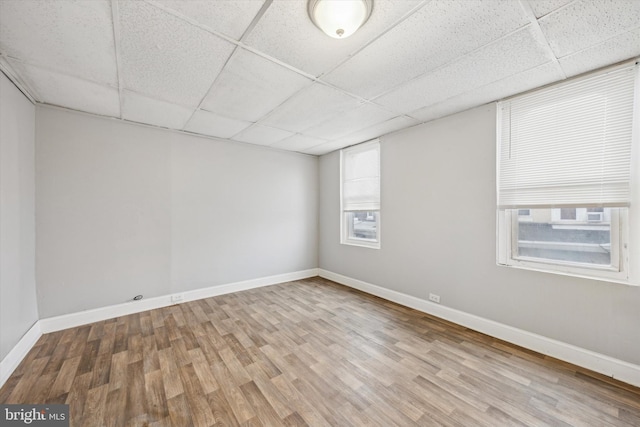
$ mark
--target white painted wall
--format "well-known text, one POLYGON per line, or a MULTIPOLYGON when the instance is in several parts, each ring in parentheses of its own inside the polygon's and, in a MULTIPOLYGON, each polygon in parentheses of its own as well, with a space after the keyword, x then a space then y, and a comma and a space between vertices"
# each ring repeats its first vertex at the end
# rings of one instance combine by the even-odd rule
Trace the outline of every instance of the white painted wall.
POLYGON ((488 105, 409 129, 381 139, 381 229, 382 247, 378 250, 339 244, 339 152, 320 157, 320 268, 426 300, 429 292, 441 295, 441 304, 466 312, 632 363, 640 364, 640 341, 638 331, 640 323, 640 287, 636 287, 496 266, 496 259, 495 105, 488 105))
POLYGON ((4 358, 38 319, 38 309, 36 301, 35 272, 35 214, 34 156, 35 106, 0 72, 0 361, 4 358))
POLYGON ((37 236, 37 270, 40 317, 44 318, 128 301, 138 294, 150 297, 317 267, 317 203, 318 193, 317 158, 264 148, 208 139, 47 107, 38 107, 36 140, 37 236))

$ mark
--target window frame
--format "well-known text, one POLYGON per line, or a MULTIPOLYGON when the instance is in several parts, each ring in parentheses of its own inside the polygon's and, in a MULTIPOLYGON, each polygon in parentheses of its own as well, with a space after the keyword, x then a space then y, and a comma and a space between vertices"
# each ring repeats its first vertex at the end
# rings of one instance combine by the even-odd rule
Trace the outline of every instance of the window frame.
POLYGON ((345 210, 343 205, 344 203, 343 191, 344 183, 345 157, 345 153, 357 151, 365 151, 376 145, 379 157, 378 162, 379 167, 378 176, 381 177, 381 145, 379 139, 370 141, 340 150, 340 244, 375 249, 381 249, 381 209, 371 209, 359 211, 345 210), (359 238, 351 235, 352 229, 352 222, 348 217, 357 212, 376 212, 376 239, 359 238))
POLYGON ((341 244, 342 244, 372 248, 376 249, 380 249, 380 210, 374 210, 372 211, 342 211, 341 230, 341 237, 342 235, 341 244), (376 239, 370 239, 351 236, 352 230, 352 222, 349 217, 351 215, 357 212, 375 212, 376 224, 376 239))
MULTIPOLYGON (((631 178, 630 203, 626 206, 621 206, 612 210, 611 221, 611 266, 602 266, 549 259, 526 257, 514 257, 514 245, 517 249, 517 233, 513 232, 518 223, 518 209, 555 208, 576 207, 576 209, 594 207, 612 207, 616 205, 578 206, 569 205, 525 206, 496 206, 496 264, 500 266, 588 279, 634 286, 640 286, 640 212, 640 118, 640 68, 638 59, 633 60, 577 77, 578 80, 592 75, 603 74, 628 66, 635 62, 633 118, 631 140, 631 178)), ((498 195, 500 190, 501 135, 502 117, 500 103, 498 101, 496 110, 497 186, 498 195)), ((556 220, 555 224, 568 224, 580 222, 578 211, 576 220, 556 220)), ((504 99, 510 100, 521 95, 504 99)), ((528 217, 520 218, 528 221, 528 217)))
POLYGON ((517 209, 506 209, 498 211, 498 265, 524 269, 592 279, 609 281, 628 284, 629 257, 628 252, 629 243, 628 222, 628 208, 612 209, 610 234, 611 238, 611 265, 606 266, 595 264, 591 264, 514 255, 517 251, 518 242, 517 229, 518 220, 517 209))
POLYGON ((533 219, 531 213, 531 209, 525 208, 521 208, 523 209, 516 209, 517 213, 517 219, 521 221, 531 222, 533 219), (526 215, 520 212, 523 211, 529 211, 526 215))

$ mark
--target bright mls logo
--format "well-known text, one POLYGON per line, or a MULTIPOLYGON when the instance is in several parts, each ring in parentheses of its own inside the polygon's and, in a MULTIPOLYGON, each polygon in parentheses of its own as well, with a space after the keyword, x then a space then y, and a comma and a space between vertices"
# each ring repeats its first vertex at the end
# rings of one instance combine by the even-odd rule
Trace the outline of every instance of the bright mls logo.
POLYGON ((8 405, 0 404, 0 424, 7 427, 14 426, 21 426, 56 427, 69 427, 69 405, 60 404, 42 405, 8 405))

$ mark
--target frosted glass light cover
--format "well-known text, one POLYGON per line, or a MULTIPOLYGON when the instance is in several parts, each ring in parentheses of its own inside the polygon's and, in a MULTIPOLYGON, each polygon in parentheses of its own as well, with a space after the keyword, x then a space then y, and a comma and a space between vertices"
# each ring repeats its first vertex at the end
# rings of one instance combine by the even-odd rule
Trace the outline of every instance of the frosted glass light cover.
POLYGON ((313 22, 324 32, 331 37, 340 39, 348 37, 357 31, 366 21, 371 13, 373 3, 369 0, 310 0, 309 5, 309 14, 313 22))

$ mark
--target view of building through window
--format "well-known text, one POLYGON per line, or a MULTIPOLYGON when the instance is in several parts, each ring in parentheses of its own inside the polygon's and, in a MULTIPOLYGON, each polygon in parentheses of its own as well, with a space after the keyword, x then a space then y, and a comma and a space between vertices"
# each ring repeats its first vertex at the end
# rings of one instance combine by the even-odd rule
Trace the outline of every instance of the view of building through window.
POLYGON ((513 257, 520 258, 534 258, 546 260, 593 264, 605 266, 611 264, 611 208, 562 208, 560 209, 521 209, 517 211, 518 215, 514 215, 517 219, 514 225, 514 232, 517 236, 517 253, 513 257))
POLYGON ((349 213, 349 220, 350 230, 349 237, 352 238, 377 240, 377 218, 378 212, 374 211, 356 211, 349 213))

